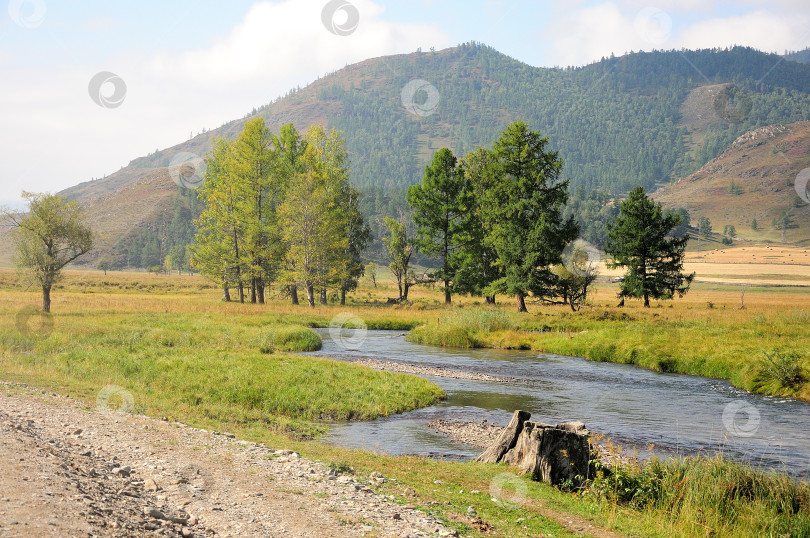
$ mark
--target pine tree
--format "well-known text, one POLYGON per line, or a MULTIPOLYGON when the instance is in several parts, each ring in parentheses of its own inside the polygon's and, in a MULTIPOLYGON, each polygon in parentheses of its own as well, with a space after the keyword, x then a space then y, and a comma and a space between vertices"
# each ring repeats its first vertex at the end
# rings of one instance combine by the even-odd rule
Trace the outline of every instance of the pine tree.
POLYGON ((406 199, 413 211, 413 219, 416 226, 417 239, 416 245, 421 252, 428 255, 439 255, 442 264, 436 275, 438 280, 444 282, 445 304, 451 304, 452 283, 455 277, 459 259, 456 255, 463 245, 461 236, 463 217, 466 211, 464 203, 465 186, 464 175, 457 167, 457 160, 450 149, 444 148, 434 154, 432 161, 426 168, 422 183, 409 187, 406 199))
POLYGON ((628 199, 621 203, 619 216, 608 227, 608 239, 605 252, 613 258, 610 267, 626 267, 628 271, 624 278, 619 296, 643 298, 645 307, 649 307, 649 299, 671 299, 676 293, 681 297, 687 292, 695 274, 683 274, 683 260, 688 237, 679 238, 671 236, 672 231, 681 224, 681 217, 674 213, 664 213, 661 206, 648 197, 643 187, 639 186, 631 190, 628 199))
POLYGON ((488 231, 486 242, 496 251, 502 276, 491 284, 488 289, 515 296, 518 312, 526 312, 525 297, 530 293, 540 296, 547 295, 556 283, 557 278, 551 267, 559 263, 565 246, 577 237, 579 230, 572 216, 564 220, 562 212, 568 196, 568 182, 560 179, 562 163, 556 152, 547 149, 548 138, 530 130, 525 123, 518 121, 509 125, 494 144, 493 152, 495 161, 492 183, 486 191, 482 202, 484 224, 488 231))

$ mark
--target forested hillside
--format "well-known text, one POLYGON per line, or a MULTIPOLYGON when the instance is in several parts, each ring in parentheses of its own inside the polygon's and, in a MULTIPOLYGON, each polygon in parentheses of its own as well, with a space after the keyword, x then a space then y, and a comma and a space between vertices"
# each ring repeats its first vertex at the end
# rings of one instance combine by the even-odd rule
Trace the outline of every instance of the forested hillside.
MULTIPOLYGON (((105 179, 71 188, 64 193, 81 199, 138 176, 133 170, 166 167, 174 155, 184 150, 204 156, 216 136, 234 137, 248 117, 263 117, 274 132, 289 121, 302 131, 315 122, 344 131, 351 164, 351 180, 366 195, 361 205, 377 237, 382 215, 394 215, 405 207, 404 195, 406 187, 419 181, 433 153, 446 145, 460 157, 479 146, 488 146, 509 122, 520 119, 550 137, 550 144, 565 162, 564 175, 571 179, 571 208, 585 224, 582 235, 599 244, 603 239, 602 220, 606 202, 640 184, 650 190, 693 173, 743 133, 765 125, 810 120, 810 66, 747 48, 639 53, 605 59, 582 68, 534 68, 508 57, 487 46, 471 43, 450 49, 371 59, 341 70, 254 111, 247 116, 173 147, 133 161, 126 169, 105 179), (414 104, 410 112, 402 102, 410 98, 414 104), (407 93, 417 79, 419 91, 407 93)), ((156 230, 154 223, 132 229, 156 230)))

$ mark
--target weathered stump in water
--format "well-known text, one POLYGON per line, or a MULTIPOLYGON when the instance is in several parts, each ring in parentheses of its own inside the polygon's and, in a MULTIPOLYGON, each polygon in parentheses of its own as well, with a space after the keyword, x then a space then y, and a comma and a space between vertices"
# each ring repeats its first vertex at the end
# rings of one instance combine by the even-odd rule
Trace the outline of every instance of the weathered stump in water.
POLYGON ((516 467, 524 474, 531 474, 533 478, 553 485, 569 484, 576 487, 589 476, 590 445, 588 432, 583 423, 577 422, 559 424, 555 426, 529 421, 530 413, 518 410, 514 414, 509 424, 499 437, 476 461, 492 463, 507 463, 516 467))

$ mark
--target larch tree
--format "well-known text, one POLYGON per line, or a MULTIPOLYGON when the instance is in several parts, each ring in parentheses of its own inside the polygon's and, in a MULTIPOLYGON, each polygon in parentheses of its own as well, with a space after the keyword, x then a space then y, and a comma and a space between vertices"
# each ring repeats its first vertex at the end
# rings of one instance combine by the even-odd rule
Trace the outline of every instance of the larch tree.
POLYGON ((484 195, 492 180, 494 157, 491 151, 485 148, 478 148, 463 158, 458 170, 465 176, 465 188, 461 201, 464 212, 457 238, 463 247, 457 254, 457 266, 455 274, 454 291, 478 296, 485 295, 486 304, 495 304, 495 293, 485 293, 486 289, 501 276, 497 264, 497 253, 484 241, 488 234, 483 215, 485 208, 482 204, 484 195))
POLYGON ((462 230, 463 218, 467 211, 464 203, 465 184, 464 175, 457 167, 457 159, 450 149, 444 148, 434 154, 432 161, 426 168, 422 183, 410 187, 407 192, 407 200, 412 210, 417 235, 416 246, 425 255, 437 255, 441 260, 441 267, 437 272, 436 279, 444 283, 445 305, 451 304, 452 287, 459 261, 458 253, 463 246, 461 234, 462 230))
POLYGON ((242 252, 250 281, 251 303, 264 303, 266 283, 273 280, 280 266, 283 253, 279 249, 281 243, 276 211, 283 193, 283 186, 280 174, 274 173, 277 166, 277 154, 274 150, 274 137, 267 128, 262 118, 255 118, 245 123, 243 130, 233 144, 233 158, 229 173, 235 177, 238 196, 237 212, 240 217, 244 231, 244 248, 242 252))
POLYGON ((204 208, 196 221, 197 229, 194 245, 191 245, 192 265, 202 273, 222 285, 224 300, 231 301, 230 287, 236 286, 239 296, 239 301, 245 303, 243 264, 244 236, 243 224, 238 211, 239 201, 237 177, 230 173, 233 160, 233 143, 222 139, 217 139, 206 160, 207 166, 204 180, 198 191, 198 197, 203 203, 204 208))
POLYGON ((514 295, 518 312, 526 312, 525 298, 530 293, 540 296, 547 295, 556 283, 557 277, 551 268, 560 262, 564 248, 578 236, 579 228, 573 217, 563 218, 563 211, 568 195, 568 181, 560 179, 562 164, 557 152, 547 149, 549 139, 530 129, 524 122, 518 121, 509 125, 495 142, 493 150, 494 160, 492 181, 484 193, 482 202, 483 218, 488 234, 485 240, 498 255, 497 264, 502 275, 489 286, 489 291, 514 295))
POLYGON ((626 267, 627 271, 621 286, 619 297, 643 298, 645 308, 650 306, 649 299, 671 299, 676 294, 683 296, 688 290, 695 274, 684 274, 683 263, 688 237, 673 237, 672 233, 681 223, 681 216, 676 213, 665 213, 661 205, 648 197, 643 187, 639 186, 630 191, 628 198, 620 206, 620 211, 614 222, 608 224, 608 240, 604 251, 612 258, 609 267, 626 267))
POLYGON ((334 206, 335 201, 328 193, 318 176, 312 170, 293 176, 287 191, 287 195, 278 212, 282 223, 283 237, 288 246, 287 255, 291 263, 286 266, 289 274, 286 279, 303 287, 306 291, 309 307, 315 307, 315 289, 327 286, 330 280, 334 278, 333 254, 335 250, 345 251, 348 241, 342 233, 339 219, 334 206))
POLYGON ((5 216, 14 225, 12 236, 16 249, 14 260, 19 269, 31 275, 40 286, 42 291, 42 311, 48 314, 51 309, 51 292, 53 285, 61 279, 63 268, 91 250, 93 246, 93 234, 91 229, 86 225, 81 207, 76 201, 69 201, 59 195, 29 193, 24 191, 21 196, 29 202, 29 211, 23 217, 10 212, 5 216))
MULTIPOLYGON (((278 156, 276 172, 284 178, 285 189, 291 178, 296 174, 304 172, 305 168, 303 157, 307 145, 306 141, 290 122, 281 126, 279 134, 276 138, 276 151, 278 156)), ((281 282, 289 294, 293 305, 299 305, 298 288, 296 282, 281 282)), ((282 278, 294 274, 294 268, 287 265, 295 262, 289 257, 285 257, 285 265, 280 274, 282 278)))

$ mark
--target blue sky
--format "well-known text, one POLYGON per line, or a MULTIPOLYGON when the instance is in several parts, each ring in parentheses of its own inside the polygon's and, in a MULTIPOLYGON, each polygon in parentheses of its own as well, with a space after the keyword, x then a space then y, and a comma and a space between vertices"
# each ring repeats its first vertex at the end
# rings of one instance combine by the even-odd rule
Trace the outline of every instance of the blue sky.
MULTIPOLYGON (((327 0, 219 1, 124 2, 33 0, 0 0, 0 159, 0 203, 18 204, 21 190, 54 191, 113 172, 134 158, 178 143, 204 128, 213 128, 326 73, 369 57, 451 46, 475 39, 533 66, 582 65, 606 56, 636 50, 744 45, 775 52, 801 49, 810 45, 810 4, 803 0, 716 2, 709 0, 550 2, 521 0, 442 1, 436 0, 342 0, 360 19, 347 35, 337 35, 322 21, 327 0), (89 83, 98 72, 111 72, 98 94, 109 97, 121 90, 122 99, 110 101, 89 95, 89 83)), ((336 10, 332 23, 345 25, 350 11, 336 10)))

